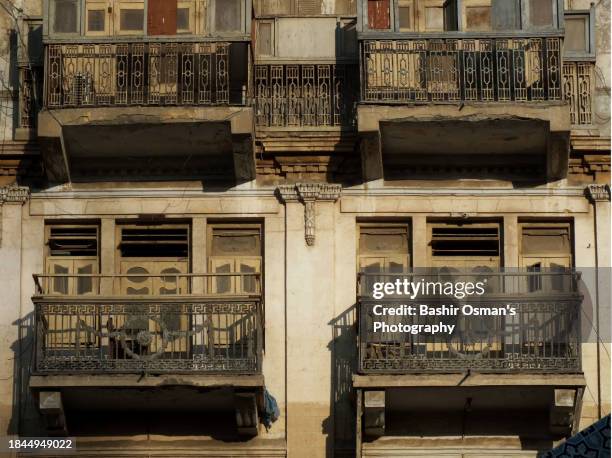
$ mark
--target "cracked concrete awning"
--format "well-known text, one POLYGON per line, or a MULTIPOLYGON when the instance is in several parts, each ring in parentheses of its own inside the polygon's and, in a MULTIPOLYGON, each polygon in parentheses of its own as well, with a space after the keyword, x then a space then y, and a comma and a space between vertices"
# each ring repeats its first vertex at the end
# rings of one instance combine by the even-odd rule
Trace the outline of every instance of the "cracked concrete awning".
POLYGON ((77 181, 81 178, 124 176, 140 176, 166 178, 191 176, 226 181, 235 179, 238 183, 254 179, 253 137, 252 132, 252 109, 242 107, 124 107, 114 108, 66 109, 40 112, 39 121, 39 137, 44 146, 43 151, 46 168, 52 181, 77 181))

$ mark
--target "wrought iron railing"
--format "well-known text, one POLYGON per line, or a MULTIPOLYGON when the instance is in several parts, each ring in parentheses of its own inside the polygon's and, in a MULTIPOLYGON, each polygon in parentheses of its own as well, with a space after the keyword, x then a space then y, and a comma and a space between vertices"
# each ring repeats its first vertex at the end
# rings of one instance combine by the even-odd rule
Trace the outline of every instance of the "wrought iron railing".
POLYGON ((408 103, 455 102, 556 101, 562 99, 562 37, 504 38, 476 38, 424 38, 389 40, 365 40, 361 42, 362 102, 408 103))
MULTIPOLYGON (((35 305, 36 341, 35 372, 67 374, 88 373, 172 373, 255 374, 261 372, 262 344, 262 311, 261 294, 236 290, 214 294, 168 291, 166 282, 162 295, 131 295, 120 292, 101 295, 96 292, 84 295, 38 294, 32 298, 35 305)), ((206 281, 196 286, 196 280, 216 280, 215 274, 188 277, 195 289, 206 288, 206 281)), ((104 286, 104 279, 125 279, 133 276, 94 276, 91 283, 104 286)), ((246 274, 225 274, 224 279, 233 275, 244 280, 246 274)), ((171 274, 166 280, 173 283, 171 274)), ((44 281, 37 283, 42 288, 44 281)))
POLYGON ((254 80, 256 119, 257 127, 307 127, 330 126, 353 127, 355 119, 355 105, 358 87, 358 71, 356 65, 336 64, 277 64, 273 65, 255 65, 254 80))
POLYGON ((591 125, 593 116, 592 111, 593 84, 594 83, 593 74, 595 66, 593 62, 582 62, 567 61, 563 63, 564 91, 565 99, 569 102, 571 123, 575 126, 586 125, 591 125))
POLYGON ((578 275, 572 272, 524 272, 512 272, 443 276, 435 274, 359 274, 359 288, 363 293, 359 299, 359 372, 367 374, 387 373, 462 372, 468 370, 499 372, 579 372, 581 368, 580 347, 580 305, 582 297, 578 292, 578 275), (367 293, 375 282, 403 281, 452 282, 475 280, 487 282, 486 294, 461 300, 445 295, 420 295, 414 299, 391 295, 379 301, 367 293), (465 304, 484 309, 511 307, 517 312, 513 315, 496 315, 466 316, 460 307, 465 304), (456 315, 421 315, 419 308, 421 304, 434 308, 453 305, 459 309, 456 315), (414 315, 393 315, 381 316, 381 306, 397 308, 403 305, 412 305, 416 307, 414 315), (416 332, 418 325, 440 324, 456 326, 450 334, 445 331, 438 333, 416 332), (375 321, 401 326, 374 329, 375 321))
MULTIPOLYGON (((236 45, 225 42, 136 42, 114 43, 96 43, 48 44, 45 50, 45 107, 52 108, 91 106, 165 105, 197 105, 246 104, 248 80, 246 71, 233 72, 230 68, 230 54, 236 45)), ((248 65, 245 57, 244 67, 248 65)))

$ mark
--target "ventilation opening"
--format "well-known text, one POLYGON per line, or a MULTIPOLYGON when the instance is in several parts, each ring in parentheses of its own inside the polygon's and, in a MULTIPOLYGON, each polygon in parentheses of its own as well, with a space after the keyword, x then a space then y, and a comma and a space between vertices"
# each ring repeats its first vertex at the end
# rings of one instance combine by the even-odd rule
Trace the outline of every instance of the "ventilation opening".
POLYGON ((98 252, 98 227, 51 227, 49 231, 49 236, 48 241, 49 251, 51 256, 97 256, 98 252))
POLYGON ((470 228, 456 227, 454 228, 432 228, 432 239, 431 243, 433 256, 499 256, 499 235, 498 228, 470 228))
POLYGON ((188 257, 189 247, 189 242, 188 227, 181 228, 122 228, 121 235, 120 249, 122 257, 171 257, 175 258, 180 257, 188 257))

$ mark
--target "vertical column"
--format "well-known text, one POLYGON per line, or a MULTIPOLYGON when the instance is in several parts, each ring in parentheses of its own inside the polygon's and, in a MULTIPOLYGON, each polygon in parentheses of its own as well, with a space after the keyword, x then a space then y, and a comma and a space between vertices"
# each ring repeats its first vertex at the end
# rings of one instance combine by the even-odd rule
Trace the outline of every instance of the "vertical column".
POLYGON ((299 184, 295 186, 283 186, 279 188, 283 200, 286 204, 286 264, 287 326, 287 425, 288 455, 292 457, 324 458, 333 454, 333 414, 330 400, 332 365, 330 349, 333 345, 330 324, 334 317, 335 288, 334 273, 335 244, 334 239, 336 207, 334 203, 339 194, 339 187, 322 184, 299 184))
POLYGON ((19 424, 21 384, 22 380, 20 375, 25 372, 21 366, 22 362, 21 354, 26 352, 27 347, 21 336, 22 321, 21 292, 20 287, 21 281, 22 219, 22 207, 29 196, 29 188, 10 186, 0 189, 0 215, 1 219, 0 246, 0 284, 2 291, 0 298, 0 334, 5 344, 0 351, 0 372, 2 376, 0 382, 0 431, 4 432, 6 436, 13 437, 17 435, 19 424))
POLYGON ((596 267, 595 272, 595 324, 597 332, 597 344, 596 353, 598 369, 597 392, 597 416, 600 418, 610 413, 610 361, 609 357, 611 349, 610 344, 610 269, 611 265, 610 252, 610 237, 611 233, 610 212, 610 187, 606 185, 588 185, 586 193, 594 208, 595 248, 596 267))
POLYGON ((427 216, 419 214, 412 217, 412 237, 413 241, 412 246, 412 266, 417 269, 427 267, 428 260, 427 257, 427 248, 428 244, 427 235, 427 216))
MULTIPOLYGON (((104 275, 112 275, 116 273, 115 264, 115 255, 116 251, 115 236, 115 222, 113 218, 104 218, 101 220, 100 231, 100 272, 104 275)), ((120 288, 120 282, 115 280, 112 278, 102 278, 100 289, 101 295, 111 295, 119 291, 114 291, 114 288, 120 288)))
POLYGON ((519 238, 518 231, 518 219, 516 215, 505 215, 503 221, 503 267, 513 270, 519 266, 519 251, 518 242, 519 238))
MULTIPOLYGON (((207 244, 206 242, 207 238, 206 231, 207 231, 206 218, 195 216, 192 219, 192 237, 191 268, 191 272, 196 273, 208 272, 208 268, 206 260, 207 256, 206 248, 207 244)), ((193 295, 194 294, 205 294, 207 281, 202 277, 193 277, 191 285, 193 295)))

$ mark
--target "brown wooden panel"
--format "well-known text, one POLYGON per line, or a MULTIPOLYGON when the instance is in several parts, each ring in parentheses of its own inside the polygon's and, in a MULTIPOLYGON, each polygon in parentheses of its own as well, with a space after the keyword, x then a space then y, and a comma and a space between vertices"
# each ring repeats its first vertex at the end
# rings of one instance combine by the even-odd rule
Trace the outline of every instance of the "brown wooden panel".
POLYGON ((147 35, 175 35, 177 30, 177 0, 148 0, 147 35))
POLYGON ((368 29, 390 29, 390 0, 368 0, 368 29))

